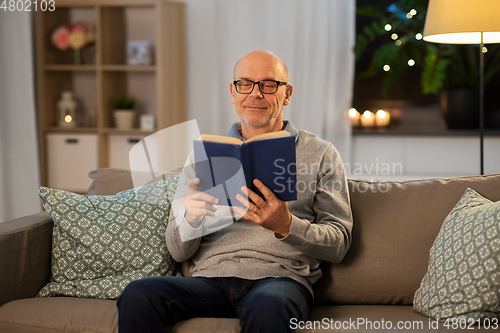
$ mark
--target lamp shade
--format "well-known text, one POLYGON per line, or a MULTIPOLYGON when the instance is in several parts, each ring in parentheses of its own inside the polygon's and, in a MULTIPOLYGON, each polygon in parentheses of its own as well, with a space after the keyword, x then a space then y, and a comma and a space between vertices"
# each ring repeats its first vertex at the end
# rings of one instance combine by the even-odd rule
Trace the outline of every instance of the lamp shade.
POLYGON ((481 41, 481 33, 483 33, 483 43, 500 43, 500 0, 430 0, 428 6, 424 30, 424 40, 430 42, 453 44, 479 44, 481 41))

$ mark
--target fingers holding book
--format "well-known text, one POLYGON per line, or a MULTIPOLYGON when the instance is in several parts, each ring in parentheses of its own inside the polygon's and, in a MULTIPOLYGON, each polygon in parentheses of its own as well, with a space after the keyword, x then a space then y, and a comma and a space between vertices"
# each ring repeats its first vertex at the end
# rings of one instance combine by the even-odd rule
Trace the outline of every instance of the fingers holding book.
POLYGON ((259 190, 263 194, 264 198, 263 198, 245 186, 241 188, 242 192, 246 194, 250 200, 246 199, 243 195, 239 194, 235 197, 247 208, 247 211, 237 206, 233 206, 236 212, 245 219, 273 231, 284 238, 289 232, 291 224, 291 215, 288 209, 288 203, 278 199, 271 190, 260 181, 256 179, 252 182, 259 190))
POLYGON ((197 184, 199 184, 200 180, 199 178, 191 178, 187 183, 188 189, 184 195, 185 213, 185 218, 193 227, 197 227, 202 220, 203 220, 205 216, 214 216, 217 209, 215 205, 218 204, 218 199, 213 196, 203 192, 197 190, 197 184))

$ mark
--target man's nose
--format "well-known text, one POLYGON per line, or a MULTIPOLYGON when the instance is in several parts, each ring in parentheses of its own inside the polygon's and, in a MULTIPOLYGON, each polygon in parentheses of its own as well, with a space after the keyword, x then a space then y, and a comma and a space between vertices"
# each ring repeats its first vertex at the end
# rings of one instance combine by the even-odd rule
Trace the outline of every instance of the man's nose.
POLYGON ((257 83, 255 83, 252 92, 250 94, 251 96, 259 98, 262 98, 263 96, 262 92, 260 90, 259 84, 257 83))

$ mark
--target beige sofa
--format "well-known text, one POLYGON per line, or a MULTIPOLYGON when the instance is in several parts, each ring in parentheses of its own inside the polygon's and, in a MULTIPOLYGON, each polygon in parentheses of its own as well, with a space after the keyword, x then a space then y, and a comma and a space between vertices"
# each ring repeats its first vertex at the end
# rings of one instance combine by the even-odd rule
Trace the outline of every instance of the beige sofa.
MULTIPOLYGON (((339 264, 322 263, 323 277, 314 285, 316 306, 309 325, 296 323, 299 332, 336 331, 354 332, 379 331, 389 328, 393 331, 409 332, 446 331, 440 322, 438 330, 433 328, 434 322, 414 311, 412 307, 413 296, 427 270, 429 251, 444 219, 468 187, 493 201, 500 201, 500 175, 398 182, 371 182, 348 180, 354 219, 353 244, 343 262, 339 264)), ((52 221, 45 212, 0 224, 0 333, 33 332, 118 332, 116 301, 65 297, 43 298, 34 298, 37 292, 49 281, 52 221)), ((123 171, 102 169, 90 174, 94 181, 88 194, 112 194, 131 187, 130 175, 123 171)), ((238 320, 232 319, 197 318, 180 323, 171 329, 172 332, 239 332, 238 320)))

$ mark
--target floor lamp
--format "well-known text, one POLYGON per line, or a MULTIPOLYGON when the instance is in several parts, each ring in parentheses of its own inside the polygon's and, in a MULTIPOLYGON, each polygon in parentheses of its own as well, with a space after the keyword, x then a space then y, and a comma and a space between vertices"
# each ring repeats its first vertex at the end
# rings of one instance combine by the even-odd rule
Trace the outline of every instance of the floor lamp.
POLYGON ((423 39, 428 42, 451 44, 480 44, 479 52, 480 52, 480 117, 479 121, 480 125, 480 167, 481 175, 484 175, 484 55, 483 50, 484 44, 495 43, 500 43, 500 0, 429 0, 424 30, 424 35, 423 39))

